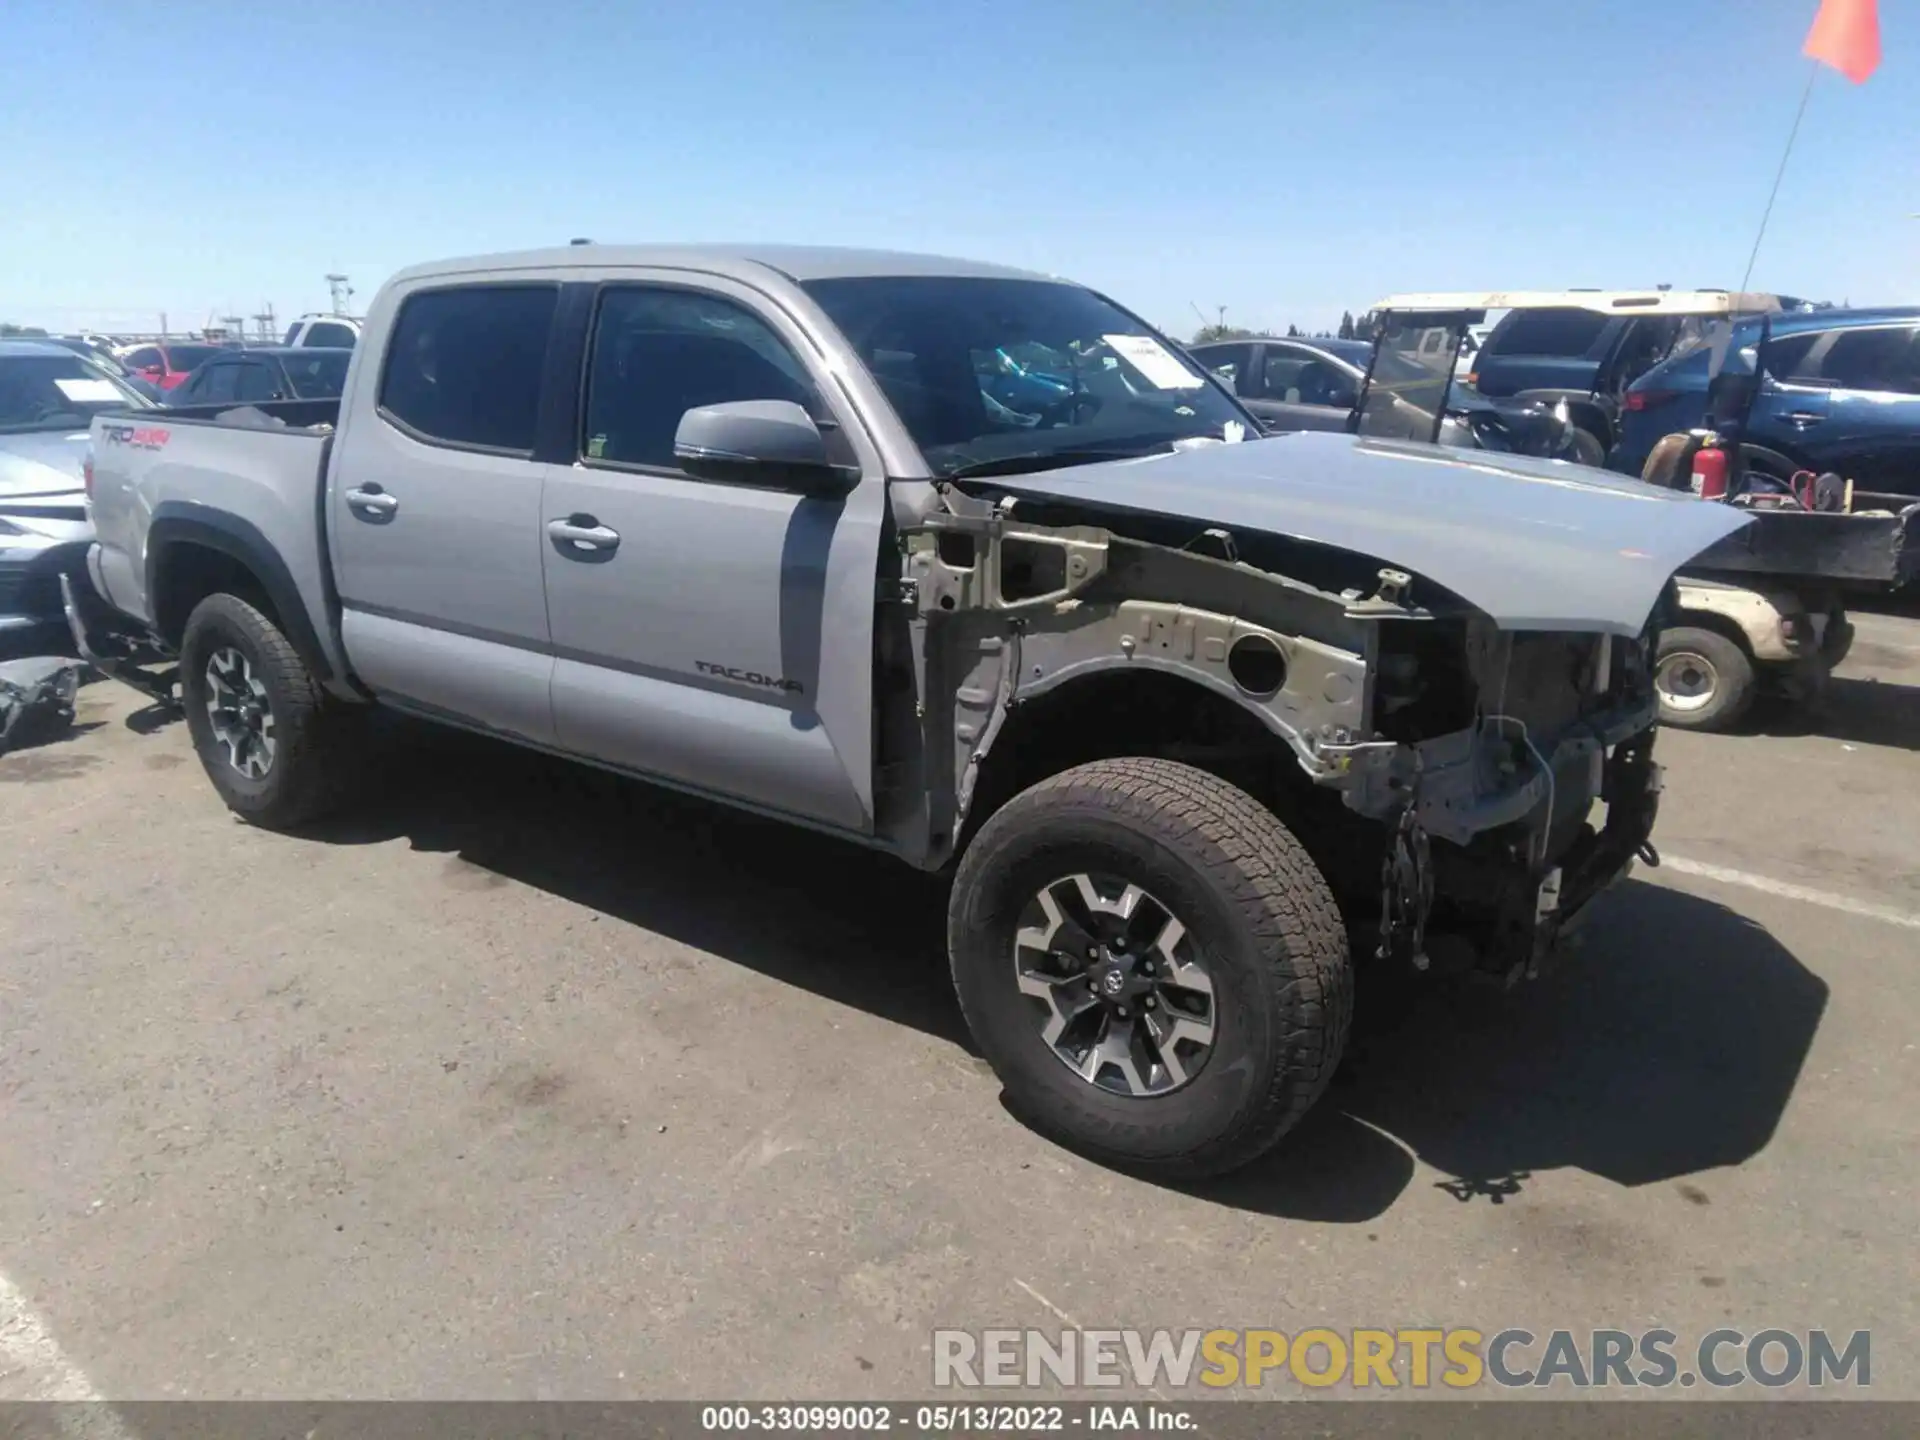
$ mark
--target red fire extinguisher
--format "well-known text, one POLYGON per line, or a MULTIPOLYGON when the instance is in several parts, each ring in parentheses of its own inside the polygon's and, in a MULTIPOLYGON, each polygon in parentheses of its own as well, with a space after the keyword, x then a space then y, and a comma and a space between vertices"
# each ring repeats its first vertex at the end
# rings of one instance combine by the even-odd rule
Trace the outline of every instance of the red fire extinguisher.
POLYGON ((1714 446, 1706 446, 1696 452, 1692 462, 1691 489, 1695 495, 1708 500, 1724 500, 1727 492, 1728 464, 1726 451, 1714 446))

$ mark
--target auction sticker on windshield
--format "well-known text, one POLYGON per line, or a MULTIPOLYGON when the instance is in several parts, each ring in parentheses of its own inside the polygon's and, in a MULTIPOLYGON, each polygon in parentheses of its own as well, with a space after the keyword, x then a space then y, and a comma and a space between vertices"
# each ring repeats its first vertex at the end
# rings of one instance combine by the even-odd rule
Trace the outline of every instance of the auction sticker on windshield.
POLYGON ((96 379, 56 378, 53 382, 67 400, 76 403, 112 403, 121 399, 120 393, 110 381, 96 379))
POLYGON ((1192 389, 1201 387, 1205 382, 1203 377, 1194 373, 1155 339, 1149 336, 1110 334, 1100 337, 1108 346, 1141 373, 1149 382, 1162 389, 1192 389))

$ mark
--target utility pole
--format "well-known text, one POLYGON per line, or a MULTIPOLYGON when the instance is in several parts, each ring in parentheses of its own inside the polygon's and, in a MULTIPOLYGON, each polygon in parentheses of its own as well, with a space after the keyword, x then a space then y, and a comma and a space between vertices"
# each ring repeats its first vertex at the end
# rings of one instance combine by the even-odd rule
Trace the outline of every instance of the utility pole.
POLYGON ((346 304, 354 292, 346 274, 330 273, 325 278, 330 290, 332 313, 343 316, 350 314, 346 304))
POLYGON ((263 343, 270 345, 274 343, 277 334, 273 307, 271 302, 263 302, 263 311, 252 316, 255 321, 258 333, 263 343))

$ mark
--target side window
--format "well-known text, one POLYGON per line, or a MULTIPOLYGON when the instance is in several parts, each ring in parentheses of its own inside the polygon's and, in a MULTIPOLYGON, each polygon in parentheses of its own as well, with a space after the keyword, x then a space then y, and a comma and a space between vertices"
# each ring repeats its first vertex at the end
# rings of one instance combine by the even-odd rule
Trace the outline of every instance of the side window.
POLYGON ((1313 353, 1293 347, 1268 345, 1256 393, 1269 400, 1298 402, 1302 375, 1315 365, 1313 353))
POLYGON ((1839 333, 1820 364, 1821 377, 1837 388, 1920 394, 1920 369, 1915 363, 1913 330, 1907 327, 1848 330, 1839 333))
POLYGON ((131 370, 145 370, 159 367, 161 363, 161 355, 156 347, 148 346, 136 350, 127 355, 123 363, 131 370))
POLYGON ((265 401, 277 398, 279 388, 276 376, 269 365, 257 362, 247 362, 220 368, 237 372, 234 398, 243 402, 265 401))
POLYGON ((497 451, 530 453, 534 445, 541 382, 558 288, 552 285, 488 285, 421 291, 406 298, 391 332, 379 394, 379 408, 385 417, 423 441, 497 451))
POLYGON ((288 347, 293 347, 301 327, 300 322, 296 322, 288 331, 282 343, 288 347))
POLYGON ((1768 376, 1776 380, 1791 380, 1801 376, 1803 363, 1816 340, 1820 338, 1819 332, 1809 332, 1769 339, 1766 348, 1766 369, 1768 376))
POLYGON ((1213 345, 1196 348, 1189 353, 1211 372, 1242 393, 1246 393, 1247 369, 1251 362, 1252 347, 1248 345, 1213 345))
POLYGON ((238 399, 239 364, 221 363, 207 366, 204 371, 196 375, 187 383, 195 387, 194 393, 196 399, 210 403, 220 403, 238 399))
POLYGON ((787 400, 820 415, 817 397, 802 365, 770 327, 743 306, 711 294, 657 287, 609 287, 602 294, 591 343, 581 453, 586 459, 667 469, 677 468, 673 453, 674 436, 685 411, 702 405, 745 400, 787 400))

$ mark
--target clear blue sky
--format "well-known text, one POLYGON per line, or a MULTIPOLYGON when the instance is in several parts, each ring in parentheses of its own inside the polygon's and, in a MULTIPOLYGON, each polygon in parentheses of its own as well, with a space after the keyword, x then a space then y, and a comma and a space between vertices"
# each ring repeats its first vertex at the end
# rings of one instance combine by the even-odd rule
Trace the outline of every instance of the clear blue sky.
MULTIPOLYGON (((349 272, 363 302, 394 268, 425 259, 594 237, 601 240, 787 240, 925 249, 1035 267, 1094 283, 1181 335, 1196 326, 1193 302, 1249 326, 1320 325, 1393 289, 1736 284, 1810 63, 1798 55, 1816 0, 676 0, 461 0, 332 0, 287 4, 7 0, 0 15, 0 318, 65 327, 168 310, 175 326, 270 300, 283 316, 326 305, 325 272, 349 272)), ((1920 301, 1920 0, 1884 0, 1885 64, 1863 88, 1822 70, 1754 281, 1757 287, 1855 302, 1920 301)))

